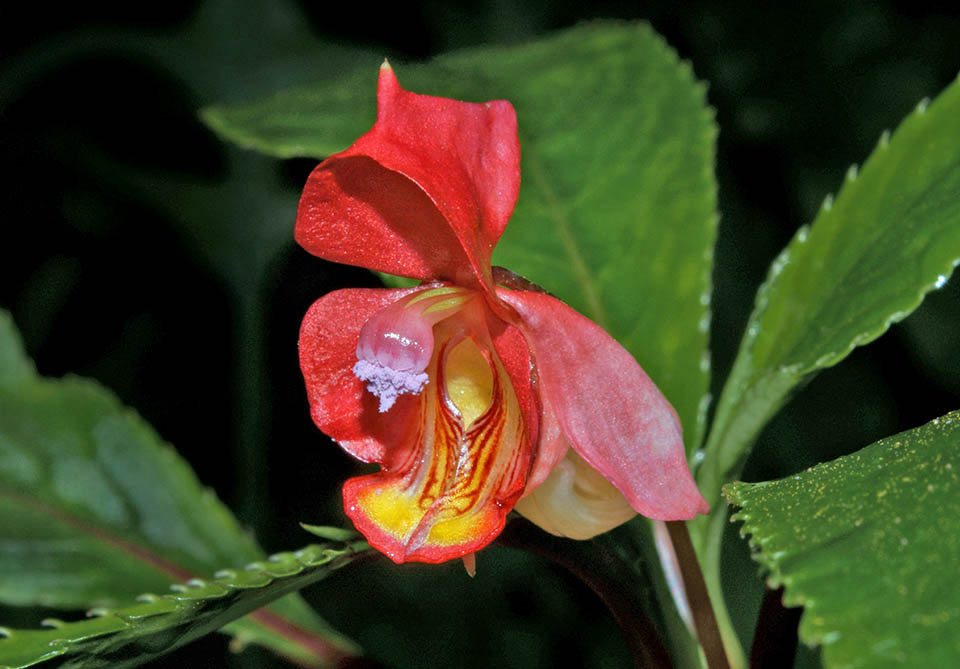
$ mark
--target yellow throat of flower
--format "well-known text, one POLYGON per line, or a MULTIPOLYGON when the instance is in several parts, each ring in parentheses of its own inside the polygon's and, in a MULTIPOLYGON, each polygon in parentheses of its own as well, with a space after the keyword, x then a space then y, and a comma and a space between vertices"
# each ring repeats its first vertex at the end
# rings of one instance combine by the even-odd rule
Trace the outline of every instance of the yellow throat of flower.
POLYGON ((455 407, 461 418, 464 428, 468 429, 479 417, 485 413, 492 403, 494 379, 489 363, 471 338, 466 337, 446 355, 445 376, 447 398, 455 407))

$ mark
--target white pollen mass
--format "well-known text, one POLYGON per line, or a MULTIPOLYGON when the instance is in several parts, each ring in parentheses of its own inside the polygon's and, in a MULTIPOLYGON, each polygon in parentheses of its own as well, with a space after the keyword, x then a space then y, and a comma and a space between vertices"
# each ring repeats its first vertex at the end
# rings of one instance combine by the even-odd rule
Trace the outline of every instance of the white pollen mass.
POLYGON ((362 381, 368 382, 367 390, 379 398, 379 412, 383 413, 389 410, 394 404, 399 395, 406 393, 417 395, 430 378, 426 372, 418 373, 395 370, 378 362, 361 359, 353 366, 353 374, 362 381))

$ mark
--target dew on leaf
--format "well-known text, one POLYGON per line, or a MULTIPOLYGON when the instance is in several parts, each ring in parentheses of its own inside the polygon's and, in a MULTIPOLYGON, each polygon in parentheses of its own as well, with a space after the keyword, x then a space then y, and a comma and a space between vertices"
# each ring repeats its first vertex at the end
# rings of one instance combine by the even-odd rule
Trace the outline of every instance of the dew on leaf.
POLYGON ((841 634, 837 631, 833 631, 828 633, 823 636, 822 641, 823 645, 828 645, 836 642, 841 638, 841 634))

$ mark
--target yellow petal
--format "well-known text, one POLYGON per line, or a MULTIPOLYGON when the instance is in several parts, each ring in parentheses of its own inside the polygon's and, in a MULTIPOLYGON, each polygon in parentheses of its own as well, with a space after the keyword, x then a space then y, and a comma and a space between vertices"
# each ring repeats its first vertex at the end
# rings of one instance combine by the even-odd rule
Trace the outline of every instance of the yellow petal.
POLYGON ((463 425, 468 429, 479 417, 485 413, 492 403, 494 380, 490 366, 473 339, 466 337, 447 354, 445 364, 445 373, 447 397, 459 411, 463 425))

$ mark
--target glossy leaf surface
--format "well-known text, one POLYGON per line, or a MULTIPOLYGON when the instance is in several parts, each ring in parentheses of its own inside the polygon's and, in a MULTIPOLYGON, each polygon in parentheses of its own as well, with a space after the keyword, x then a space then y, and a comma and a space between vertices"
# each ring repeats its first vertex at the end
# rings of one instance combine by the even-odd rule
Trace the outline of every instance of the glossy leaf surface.
MULTIPOLYGON (((38 605, 69 609, 122 605, 146 590, 164 591, 169 583, 210 575, 220 566, 240 567, 265 555, 211 490, 203 488, 185 462, 134 413, 122 406, 113 395, 92 381, 70 376, 59 381, 38 377, 24 354, 10 317, 0 310, 0 537, 0 602, 16 605, 38 605)), ((308 665, 319 665, 355 651, 355 646, 331 630, 296 594, 233 624, 229 630, 241 642, 258 642, 308 665)))
POLYGON ((770 587, 786 586, 785 604, 805 607, 799 633, 808 644, 824 644, 823 655, 826 667, 951 666, 960 655, 960 588, 955 580, 960 569, 960 412, 953 412, 926 425, 880 441, 856 453, 781 480, 761 483, 735 483, 724 488, 729 502, 742 508, 732 519, 743 522, 742 535, 749 535, 755 558, 769 573, 770 587))
POLYGON ((885 134, 860 172, 852 166, 835 201, 828 198, 810 229, 803 227, 772 266, 766 282, 761 286, 733 369, 722 394, 698 479, 709 502, 716 496, 723 482, 736 475, 764 423, 786 402, 792 390, 818 370, 837 364, 855 347, 870 342, 913 311, 928 292, 945 284, 960 259, 960 110, 960 83, 954 82, 931 104, 921 103, 890 138, 885 134))
MULTIPOLYGON (((424 66, 393 65, 406 90, 467 100, 508 99, 517 109, 522 151, 522 182, 518 206, 494 255, 494 261, 536 282, 600 324, 630 350, 676 408, 683 421, 688 450, 698 444, 702 432, 709 367, 706 354, 711 260, 716 225, 713 156, 716 129, 705 103, 704 87, 696 81, 689 67, 646 25, 601 22, 578 27, 524 46, 473 49, 448 54, 424 66)), ((203 115, 208 124, 230 140, 272 155, 322 157, 343 149, 370 127, 375 116, 375 67, 341 80, 288 92, 248 106, 208 108, 203 115)))
POLYGON ((73 622, 48 620, 46 630, 24 630, 0 628, 0 667, 18 669, 56 658, 59 667, 134 667, 161 656, 285 595, 322 579, 336 569, 347 564, 369 549, 364 542, 336 543, 312 545, 296 552, 277 554, 262 562, 253 563, 240 570, 225 570, 218 572, 213 580, 194 579, 183 585, 175 586, 173 594, 141 596, 137 604, 113 610, 93 610, 90 619, 73 622))

